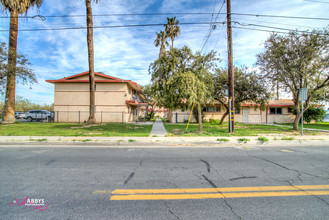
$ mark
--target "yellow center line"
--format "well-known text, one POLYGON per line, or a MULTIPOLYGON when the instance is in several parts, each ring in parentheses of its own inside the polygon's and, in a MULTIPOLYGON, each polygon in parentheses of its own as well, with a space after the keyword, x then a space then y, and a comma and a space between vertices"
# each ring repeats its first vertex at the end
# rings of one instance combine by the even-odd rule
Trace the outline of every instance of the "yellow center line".
POLYGON ((228 198, 232 198, 255 197, 269 197, 292 196, 299 196, 322 195, 329 195, 329 191, 294 191, 290 192, 257 192, 235 193, 230 193, 202 194, 169 194, 135 195, 115 195, 110 198, 110 200, 167 200, 188 199, 205 199, 228 198))
POLYGON ((329 189, 329 185, 299 185, 297 186, 270 186, 248 187, 238 187, 216 188, 190 188, 182 189, 184 188, 170 189, 118 189, 113 191, 107 190, 95 190, 92 194, 162 194, 185 193, 198 193, 231 192, 244 192, 267 191, 287 191, 310 190, 325 190, 329 189))

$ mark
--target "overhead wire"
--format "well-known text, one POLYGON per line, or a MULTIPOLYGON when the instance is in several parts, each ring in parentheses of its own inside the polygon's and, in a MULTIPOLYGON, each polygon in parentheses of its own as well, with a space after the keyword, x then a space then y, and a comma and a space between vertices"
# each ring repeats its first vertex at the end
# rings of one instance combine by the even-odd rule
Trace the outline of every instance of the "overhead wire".
MULTIPOLYGON (((135 13, 127 14, 94 14, 93 17, 101 17, 120 16, 150 16, 171 15, 211 15, 214 13, 204 12, 177 12, 175 13, 172 12, 168 13, 139 13, 133 14, 135 13)), ((326 21, 329 20, 329 18, 315 17, 290 16, 276 15, 257 14, 247 13, 237 13, 232 12, 231 14, 233 15, 242 16, 265 17, 281 18, 288 19, 296 19, 317 20, 322 20, 326 21)), ((40 17, 49 18, 55 18, 76 17, 86 17, 86 15, 44 15, 46 16, 40 15, 36 15, 34 16, 17 16, 20 18, 34 18, 38 17, 38 20, 40 17)), ((11 17, 9 16, 0 16, 0 18, 5 18, 9 19, 11 17)), ((226 15, 226 13, 219 13, 219 15, 226 15)))
POLYGON ((223 29, 225 25, 225 23, 223 23, 220 31, 218 35, 218 37, 216 41, 215 40, 214 51, 215 49, 216 48, 218 43, 223 29))
MULTIPOLYGON (((166 25, 163 23, 159 23, 161 24, 141 24, 123 25, 116 25, 100 26, 96 26, 92 27, 93 29, 108 28, 115 28, 134 27, 144 27, 157 26, 161 26, 166 25)), ((87 29, 88 27, 84 26, 86 27, 72 27, 54 28, 44 28, 26 29, 20 29, 19 31, 49 31, 68 30, 74 30, 87 29)), ((192 22, 188 23, 178 23, 181 25, 208 25, 211 23, 207 22, 192 22)), ((7 32, 10 30, 0 30, 0 32, 7 32)), ((216 22, 219 23, 221 22, 216 22)))
MULTIPOLYGON (((210 21, 212 24, 213 20, 216 6, 216 2, 218 1, 214 1, 213 10, 211 17, 211 21, 210 21)), ((208 34, 207 34, 204 39, 202 43, 203 46, 205 42, 207 38, 207 36, 208 34)), ((202 45, 200 52, 201 50, 202 52, 203 47, 202 45)))
POLYGON ((225 0, 223 0, 223 2, 220 8, 214 21, 212 21, 212 23, 210 25, 208 35, 206 35, 206 37, 202 45, 200 52, 202 52, 210 37, 212 33, 216 28, 216 25, 213 23, 216 23, 216 21, 225 3, 225 0))
MULTIPOLYGON (((285 31, 289 31, 289 32, 292 31, 301 33, 305 33, 309 34, 313 32, 308 31, 298 30, 289 29, 285 28, 276 27, 264 25, 254 24, 244 24, 239 22, 233 21, 232 22, 232 23, 242 26, 252 26, 256 27, 267 28, 285 31)), ((320 34, 323 35, 327 36, 329 34, 320 34)), ((286 33, 288 32, 284 32, 286 33)))

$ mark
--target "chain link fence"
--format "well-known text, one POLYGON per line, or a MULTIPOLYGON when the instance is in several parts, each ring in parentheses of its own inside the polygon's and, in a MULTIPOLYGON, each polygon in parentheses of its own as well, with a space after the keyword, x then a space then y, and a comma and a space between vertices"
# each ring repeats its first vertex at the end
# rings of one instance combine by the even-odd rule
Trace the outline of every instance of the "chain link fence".
MULTIPOLYGON (((29 122, 40 121, 46 122, 65 123, 84 123, 88 121, 89 115, 89 111, 53 111, 46 114, 37 110, 32 110, 27 112, 21 111, 16 111, 15 116, 17 120, 25 120, 29 122)), ((108 123, 112 122, 119 123, 125 123, 143 121, 146 119, 145 115, 145 111, 139 111, 137 115, 136 111, 132 112, 116 111, 118 112, 108 111, 96 111, 95 113, 96 123, 108 123)))

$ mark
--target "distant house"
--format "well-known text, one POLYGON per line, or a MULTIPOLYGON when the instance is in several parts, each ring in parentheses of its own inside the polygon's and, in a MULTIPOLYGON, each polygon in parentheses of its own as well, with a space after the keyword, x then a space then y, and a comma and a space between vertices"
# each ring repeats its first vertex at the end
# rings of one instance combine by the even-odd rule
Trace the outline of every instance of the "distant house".
MULTIPOLYGON (((145 113, 146 105, 145 101, 146 99, 137 83, 130 80, 126 80, 106 75, 102 73, 95 72, 95 98, 96 122, 127 122, 136 120, 145 113)), ((56 80, 46 80, 46 82, 55 84, 54 93, 54 102, 55 122, 83 122, 88 120, 89 114, 89 71, 56 80)))
MULTIPOLYGON (((235 122, 250 123, 292 123, 294 119, 294 115, 292 114, 291 110, 294 105, 293 100, 284 99, 279 100, 269 100, 267 108, 263 111, 258 107, 251 103, 247 102, 243 103, 240 107, 239 111, 237 107, 235 110, 235 114, 234 116, 235 122)), ((221 119, 222 115, 225 113, 226 109, 225 107, 218 103, 213 105, 209 105, 204 108, 205 120, 216 119, 221 119)), ((174 111, 172 117, 172 123, 183 122, 187 121, 189 117, 190 111, 183 112, 181 111, 174 111)), ((225 119, 226 122, 228 120, 228 116, 225 119)), ((191 121, 196 121, 193 117, 191 121)))

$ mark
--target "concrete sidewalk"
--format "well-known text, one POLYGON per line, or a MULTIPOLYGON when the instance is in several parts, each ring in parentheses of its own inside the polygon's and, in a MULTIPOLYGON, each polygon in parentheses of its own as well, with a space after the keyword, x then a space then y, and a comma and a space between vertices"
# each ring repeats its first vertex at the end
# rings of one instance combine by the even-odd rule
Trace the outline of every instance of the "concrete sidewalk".
POLYGON ((150 137, 165 137, 167 134, 167 132, 165 128, 161 119, 156 119, 156 120, 153 125, 150 135, 150 137))
POLYGON ((87 146, 120 147, 159 147, 163 146, 176 147, 202 147, 206 146, 213 147, 237 147, 278 146, 304 146, 329 146, 329 135, 309 136, 291 136, 294 140, 282 140, 283 135, 267 135, 269 142, 263 142, 259 141, 257 136, 239 137, 74 137, 52 136, 0 136, 0 147, 15 145, 23 146, 26 145, 32 145, 39 148, 41 145, 58 147, 67 145, 80 147, 87 146), (243 142, 239 138, 245 138, 251 141, 243 142))

